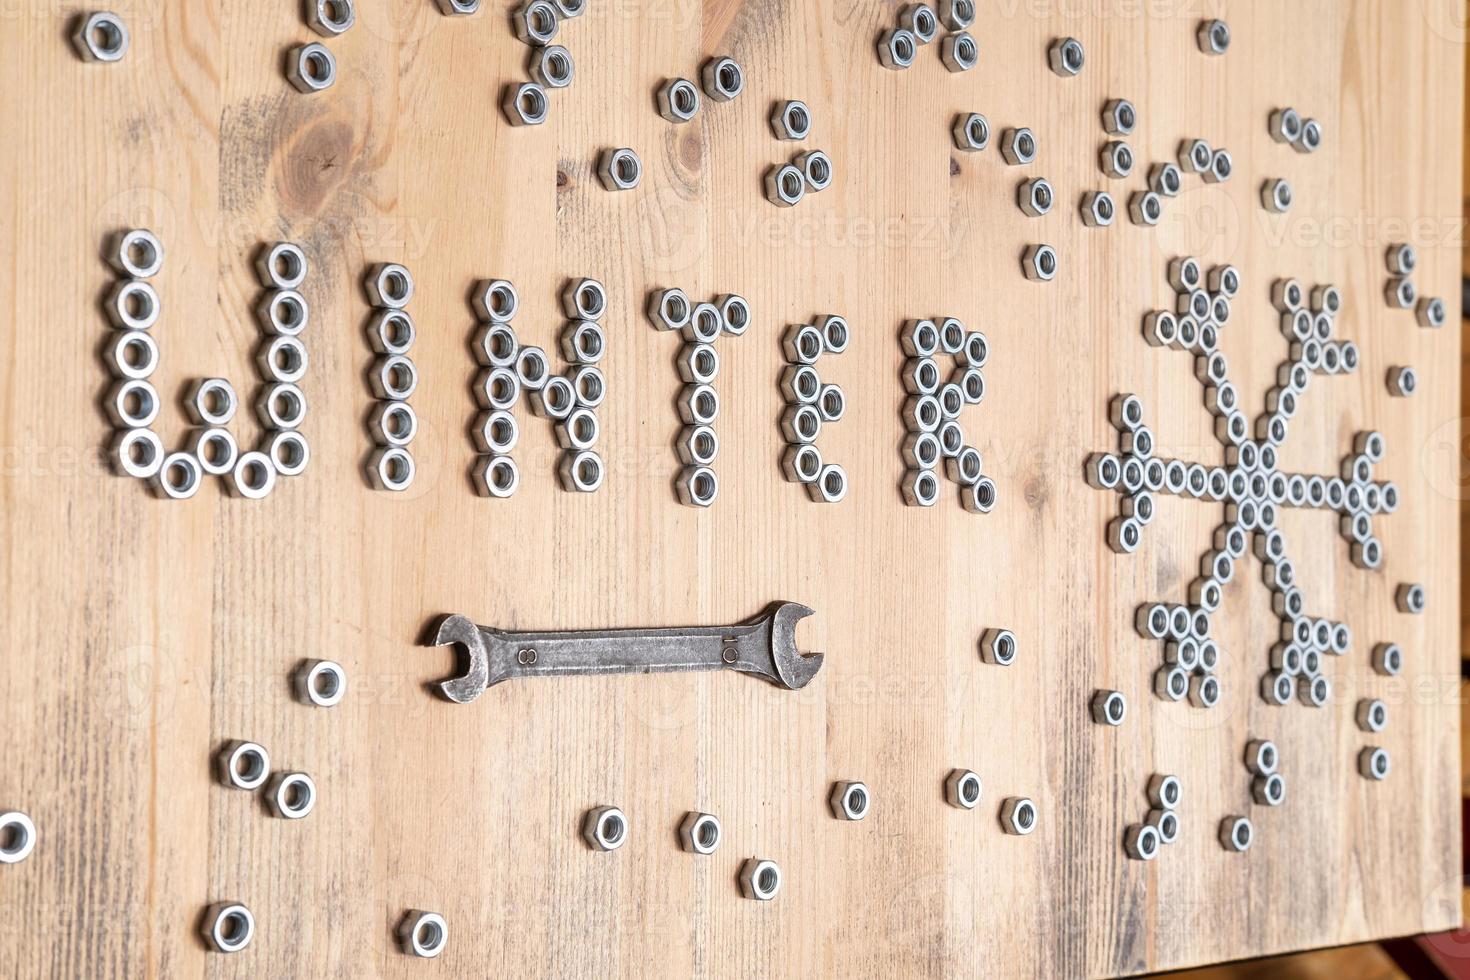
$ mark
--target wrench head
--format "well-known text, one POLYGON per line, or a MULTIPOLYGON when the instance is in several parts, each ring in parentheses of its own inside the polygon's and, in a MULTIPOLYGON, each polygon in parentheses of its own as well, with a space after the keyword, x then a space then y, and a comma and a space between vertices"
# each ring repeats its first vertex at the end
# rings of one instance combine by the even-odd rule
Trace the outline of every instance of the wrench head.
POLYGON ((472 621, 461 615, 449 615, 441 618, 433 631, 432 644, 436 646, 455 645, 463 648, 464 654, 460 662, 462 669, 461 674, 438 683, 437 688, 446 699, 458 703, 469 703, 482 694, 488 685, 489 673, 488 654, 481 631, 472 621))
POLYGON ((772 661, 777 675, 783 685, 793 690, 802 688, 816 676, 823 662, 824 653, 801 654, 794 639, 797 623, 802 619, 814 615, 814 610, 801 604, 787 601, 775 604, 769 614, 770 624, 770 642, 772 661))

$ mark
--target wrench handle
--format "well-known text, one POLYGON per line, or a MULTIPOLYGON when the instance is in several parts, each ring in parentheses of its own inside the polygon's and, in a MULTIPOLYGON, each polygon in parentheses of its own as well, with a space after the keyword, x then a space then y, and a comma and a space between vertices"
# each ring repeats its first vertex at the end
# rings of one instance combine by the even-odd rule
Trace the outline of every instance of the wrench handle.
POLYGON ((743 626, 585 631, 512 632, 485 629, 484 634, 495 652, 490 667, 489 684, 522 677, 654 673, 752 668, 745 641, 759 626, 744 623, 743 626))

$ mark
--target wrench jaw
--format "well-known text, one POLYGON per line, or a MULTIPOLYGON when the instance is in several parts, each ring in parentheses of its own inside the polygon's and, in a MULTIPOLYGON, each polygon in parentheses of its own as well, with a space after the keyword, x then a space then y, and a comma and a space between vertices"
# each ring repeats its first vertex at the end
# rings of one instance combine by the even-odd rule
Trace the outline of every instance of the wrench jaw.
POLYGON ((438 691, 448 700, 462 704, 472 702, 481 695, 489 684, 489 656, 482 633, 478 626, 462 615, 449 615, 440 619, 434 631, 432 643, 436 646, 457 645, 464 650, 459 662, 463 668, 461 674, 437 683, 438 691))
POLYGON ((774 605, 768 614, 770 651, 775 673, 781 685, 793 690, 801 689, 815 677, 823 664, 824 653, 801 654, 795 641, 795 630, 799 621, 814 614, 814 610, 801 604, 793 602, 782 602, 774 605))

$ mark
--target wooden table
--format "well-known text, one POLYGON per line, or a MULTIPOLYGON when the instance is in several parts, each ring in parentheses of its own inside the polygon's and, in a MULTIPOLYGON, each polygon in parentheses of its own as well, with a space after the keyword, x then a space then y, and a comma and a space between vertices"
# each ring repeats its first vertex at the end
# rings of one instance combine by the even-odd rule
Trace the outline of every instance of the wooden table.
POLYGON ((1419 290, 1457 302, 1463 38, 1457 3, 984 3, 979 68, 950 75, 930 47, 902 74, 878 67, 874 40, 898 16, 895 4, 600 3, 561 31, 578 71, 541 129, 510 129, 497 109, 501 87, 524 72, 502 1, 474 19, 446 20, 425 0, 362 0, 330 93, 304 97, 283 81, 284 50, 311 37, 290 6, 169 2, 125 5, 133 47, 120 65, 84 65, 71 53, 61 8, 37 4, 0 19, 6 277, 0 439, 4 443, 0 803, 32 814, 41 842, 27 863, 0 869, 0 975, 420 975, 391 939, 406 907, 442 911, 452 932, 439 969, 458 975, 1098 975, 1163 968, 1447 927, 1459 921, 1458 657, 1459 337, 1385 308, 1383 248, 1401 239, 1420 246, 1419 290), (1155 700, 1149 689, 1159 650, 1131 629, 1140 602, 1182 598, 1220 509, 1168 497, 1137 555, 1115 556, 1103 543, 1115 499, 1084 484, 1083 458, 1113 444, 1108 397, 1138 392, 1167 454, 1222 461, 1186 355, 1144 345, 1142 314, 1173 301, 1162 269, 1178 253, 1238 265, 1246 283, 1222 344, 1253 416, 1285 351, 1267 293, 1275 276, 1339 284, 1348 302, 1338 330, 1362 346, 1361 371, 1312 383, 1281 459, 1286 470, 1333 473, 1357 430, 1381 429, 1404 507, 1379 525, 1388 558, 1381 574, 1354 569, 1330 514, 1291 510, 1280 518, 1312 610, 1352 625, 1353 650, 1329 663, 1331 706, 1272 708, 1255 691, 1277 626, 1254 558, 1241 567, 1219 617, 1224 703, 1212 712, 1155 700), (187 504, 161 501, 105 470, 103 237, 137 225, 164 239, 160 432, 172 447, 186 434, 176 395, 191 378, 222 374, 252 392, 256 245, 291 237, 310 253, 310 469, 261 503, 226 498, 214 481, 187 504), (511 500, 478 499, 470 486, 471 282, 504 275, 521 289, 520 336, 553 347, 562 280, 587 274, 610 286, 605 488, 588 496, 558 490, 551 426, 523 411, 522 488, 511 500), (801 642, 828 655, 818 680, 795 694, 728 673, 508 683, 467 707, 430 696, 454 658, 420 642, 437 613, 523 628, 735 622, 779 597, 814 606, 801 642), (1001 490, 995 513, 963 513, 949 484, 933 510, 902 506, 899 323, 939 313, 988 332, 990 396, 963 421, 1001 490), (673 495, 677 340, 643 318, 645 291, 676 283, 698 297, 738 291, 754 306, 755 326, 723 347, 720 500, 707 511, 681 506, 673 495), (417 277, 419 475, 407 494, 368 490, 364 267, 404 261, 417 277), (779 474, 780 331, 825 311, 847 315, 856 339, 822 371, 849 393, 848 416, 820 439, 854 484, 840 506, 815 505, 779 474), (1084 229, 1074 204, 1085 189, 1136 190, 1097 172, 1101 104, 1122 95, 1139 105, 1139 161, 1171 159, 1179 139, 1199 136, 1233 151, 1237 175, 1219 187, 1190 179, 1158 228, 1084 229), (212 752, 232 737, 262 741, 277 766, 311 772, 322 799, 306 821, 283 821, 212 779, 212 752), (764 201, 761 174, 800 148, 773 140, 765 118, 776 98, 804 98, 837 182, 788 211, 764 201), (748 72, 745 94, 675 128, 654 112, 656 85, 729 52, 748 72), (1127 859, 1121 842, 1156 771, 1183 778, 1183 838, 1151 864, 1127 859), (971 109, 1038 134, 1041 159, 1023 170, 951 149, 950 119, 971 109), (1364 695, 1389 701, 1392 778, 1377 785, 1358 776, 1354 703, 1364 695), (197 930, 206 903, 244 900, 259 920, 254 945, 235 957, 207 953, 197 930), (288 677, 300 659, 327 656, 346 665, 351 690, 332 711, 295 704, 288 677), (1242 746, 1256 736, 1280 745, 1289 798, 1278 811, 1252 805, 1242 746), (1326 147, 1308 157, 1268 139, 1266 115, 1282 104, 1323 120, 1326 147), (632 839, 616 854, 591 853, 577 832, 585 809, 608 802, 627 810, 632 839), (636 192, 611 194, 595 180, 598 150, 633 146, 647 169, 636 192), (688 808, 718 813, 726 839, 712 858, 681 853, 674 829, 688 808), (742 899, 737 868, 752 854, 780 861, 786 884, 773 904, 742 899), (861 824, 833 820, 826 795, 836 779, 867 780, 874 810, 861 824), (985 800, 974 813, 945 806, 942 780, 957 765, 982 774, 985 800), (1033 796, 1042 818, 1032 837, 1004 836, 996 812, 1009 795, 1033 796), (1063 80, 1046 69, 1047 41, 1068 33, 1086 43, 1084 74, 1063 80), (1015 630, 1022 652, 1009 670, 980 662, 976 638, 993 625, 1015 630), (1014 205, 1021 176, 1048 176, 1063 205, 1035 220, 1014 205), (1022 279, 1019 253, 1038 240, 1058 248, 1062 272, 1050 285, 1022 279), (1087 699, 1100 686, 1123 690, 1132 708, 1120 730, 1092 724, 1087 699), (1199 54, 1195 22, 1223 9, 1235 36, 1226 58, 1199 54), (1215 829, 1229 813, 1249 813, 1260 833, 1248 855, 1222 850, 1215 829), (1292 181, 1298 202, 1286 218, 1261 210, 1258 185, 1276 175, 1292 181), (1408 656, 1397 681, 1373 675, 1368 650, 1392 639, 1408 656), (1419 396, 1390 400, 1383 377, 1397 363, 1420 371, 1419 396), (1430 610, 1416 619, 1393 610, 1395 585, 1425 584, 1430 610))

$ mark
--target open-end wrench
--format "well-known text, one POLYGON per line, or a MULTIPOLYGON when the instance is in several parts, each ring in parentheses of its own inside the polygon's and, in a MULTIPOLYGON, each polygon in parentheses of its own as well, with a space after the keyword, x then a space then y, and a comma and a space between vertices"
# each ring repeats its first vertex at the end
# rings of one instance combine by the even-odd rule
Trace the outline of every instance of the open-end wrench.
POLYGON ((431 644, 438 646, 457 644, 467 652, 462 673, 437 684, 442 695, 460 704, 473 701, 489 686, 520 677, 722 670, 728 669, 756 675, 772 683, 793 690, 805 686, 821 668, 823 653, 801 654, 794 643, 796 622, 813 614, 813 610, 795 602, 777 602, 756 619, 727 627, 709 627, 527 632, 516 632, 479 626, 463 615, 446 615, 438 621, 431 644))

